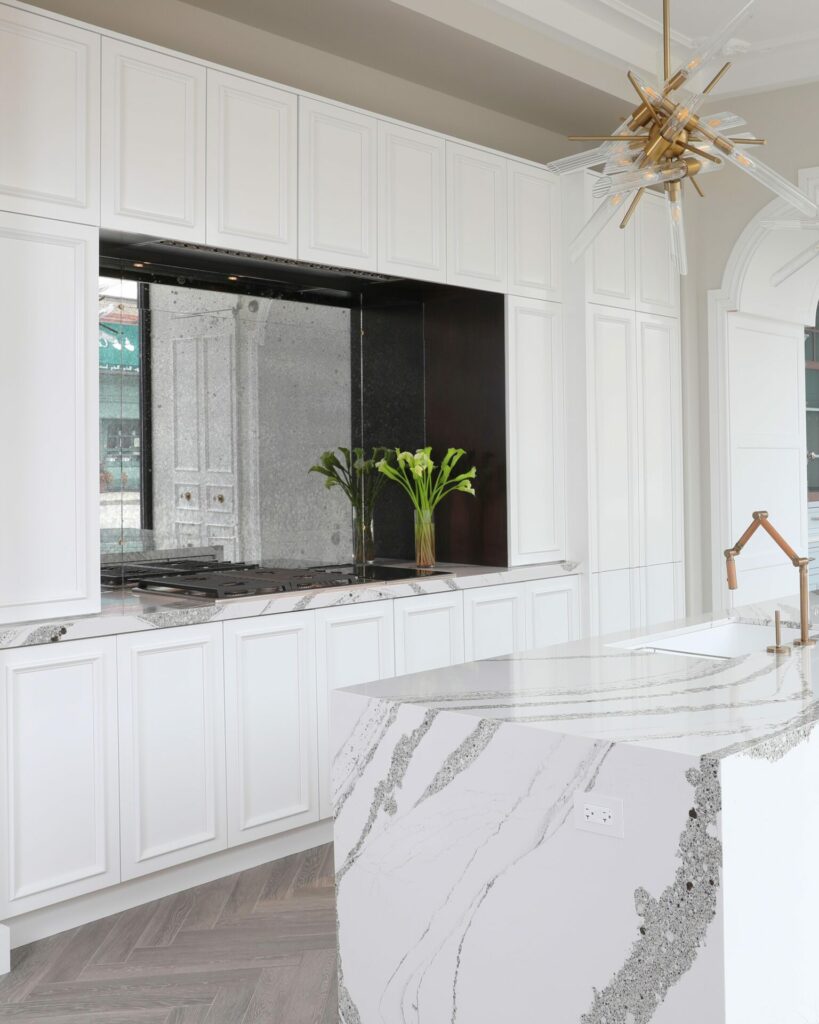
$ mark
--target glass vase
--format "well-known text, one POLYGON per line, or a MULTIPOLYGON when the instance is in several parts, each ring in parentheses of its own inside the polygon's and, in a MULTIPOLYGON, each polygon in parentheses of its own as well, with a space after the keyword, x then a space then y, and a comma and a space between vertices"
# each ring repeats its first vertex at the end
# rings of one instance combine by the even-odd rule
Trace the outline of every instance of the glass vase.
POLYGON ((373 516, 372 510, 353 507, 353 528, 354 562, 359 565, 371 563, 375 558, 374 549, 373 516))
POLYGON ((416 563, 418 568, 434 568, 436 558, 435 547, 435 529, 434 516, 431 511, 420 511, 416 509, 414 515, 416 563))

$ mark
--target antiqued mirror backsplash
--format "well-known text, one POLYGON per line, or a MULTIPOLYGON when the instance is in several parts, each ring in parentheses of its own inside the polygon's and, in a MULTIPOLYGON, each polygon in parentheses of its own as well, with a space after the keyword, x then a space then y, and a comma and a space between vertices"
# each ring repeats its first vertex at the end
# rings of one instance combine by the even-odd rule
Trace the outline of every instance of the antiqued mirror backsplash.
MULTIPOLYGON (((365 288, 327 287, 308 279, 281 289, 235 274, 197 274, 137 260, 103 259, 99 285, 100 462, 101 549, 104 562, 190 554, 277 566, 332 565, 354 560, 352 508, 344 493, 310 470, 328 449, 385 446, 413 449, 428 443, 473 445, 479 459, 481 436, 465 437, 463 424, 448 421, 443 390, 458 360, 469 353, 500 398, 494 421, 503 422, 503 367, 502 298, 479 295, 476 301, 492 304, 491 320, 481 329, 465 311, 473 293, 431 285, 427 291, 401 282, 374 282, 365 288), (476 330, 489 342, 490 358, 470 341, 476 330), (432 355, 428 333, 440 333, 432 355), (429 423, 430 403, 440 410, 429 423)), ((395 488, 385 488, 374 515, 375 555, 380 558, 412 558, 412 511, 395 488)), ((451 534, 465 537, 476 563, 503 562, 480 551, 483 513, 456 504, 451 534)), ((495 468, 485 482, 496 506, 506 486, 502 452, 484 452, 495 468)))

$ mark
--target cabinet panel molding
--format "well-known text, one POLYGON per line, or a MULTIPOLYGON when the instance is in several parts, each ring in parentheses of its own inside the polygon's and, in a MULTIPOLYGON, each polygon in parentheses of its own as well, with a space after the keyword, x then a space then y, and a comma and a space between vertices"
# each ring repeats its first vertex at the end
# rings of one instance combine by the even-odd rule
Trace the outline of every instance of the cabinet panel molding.
POLYGON ((299 101, 299 259, 363 270, 377 270, 377 120, 344 107, 300 96, 299 101))
POLYGON ((526 614, 526 649, 534 649, 568 642, 581 638, 581 614, 579 577, 573 576, 533 581, 525 584, 526 614))
POLYGON ((508 584, 464 590, 465 650, 465 660, 470 661, 503 656, 524 650, 526 645, 526 618, 524 588, 519 584, 508 584))
POLYGON ((227 749, 228 836, 231 846, 307 824, 318 819, 317 720, 314 613, 307 612, 225 623, 225 682, 227 749))
POLYGON ((298 99, 296 94, 222 72, 207 69, 207 240, 209 244, 226 247, 239 246, 253 252, 285 257, 297 256, 297 127, 298 99))
POLYGON ((3 467, 4 497, 3 529, 0 534, 0 623, 97 612, 100 606, 99 574, 98 395, 98 231, 91 227, 0 212, 0 334, 6 343, 0 345, 0 463, 3 467), (39 470, 47 464, 46 479, 39 470))
POLYGON ((316 658, 318 689, 319 778, 321 819, 332 815, 330 748, 330 694, 333 689, 356 685, 392 677, 395 673, 394 615, 393 600, 363 603, 316 610, 316 658))
POLYGON ((509 296, 507 300, 507 339, 506 343, 508 480, 510 539, 510 564, 517 565, 558 561, 565 557, 566 531, 564 361, 561 307, 557 304, 509 296))
POLYGON ((102 226, 187 241, 204 242, 206 234, 205 197, 206 151, 206 71, 203 65, 109 38, 102 38, 102 226))
POLYGON ((0 94, 10 100, 0 105, 0 210, 99 225, 100 95, 100 37, 95 33, 3 4, 0 8, 0 94))
POLYGON ((118 637, 118 664, 122 870, 123 879, 136 877, 226 848, 224 689, 221 624, 163 629, 156 638, 137 634, 118 637))
POLYGON ((429 281, 444 281, 446 276, 445 155, 445 141, 438 136, 379 120, 378 127, 379 156, 378 177, 379 204, 378 215, 378 271, 429 281))
POLYGON ((461 592, 448 592, 400 599, 395 602, 396 673, 400 675, 446 667, 463 663, 465 655, 464 645, 463 597, 461 592))
POLYGON ((475 148, 447 141, 447 280, 451 284, 502 292, 507 291, 507 230, 508 212, 506 159, 475 148))
POLYGON ((513 161, 508 161, 509 221, 508 292, 513 295, 558 301, 561 296, 561 217, 560 186, 558 178, 545 169, 513 161))
POLYGON ((107 639, 74 641, 54 647, 29 647, 0 653, 0 762, 5 766, 0 791, 0 837, 0 918, 7 918, 109 886, 120 880, 118 818, 116 688, 115 640, 107 639))

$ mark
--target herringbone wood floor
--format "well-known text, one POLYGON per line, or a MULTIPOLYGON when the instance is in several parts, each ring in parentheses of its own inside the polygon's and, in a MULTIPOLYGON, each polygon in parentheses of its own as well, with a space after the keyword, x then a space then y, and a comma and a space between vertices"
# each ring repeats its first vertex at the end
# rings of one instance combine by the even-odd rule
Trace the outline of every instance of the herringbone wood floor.
POLYGON ((337 1024, 335 911, 331 846, 324 846, 162 899, 14 950, 11 973, 0 978, 0 1020, 20 1024, 282 1024, 337 1024))

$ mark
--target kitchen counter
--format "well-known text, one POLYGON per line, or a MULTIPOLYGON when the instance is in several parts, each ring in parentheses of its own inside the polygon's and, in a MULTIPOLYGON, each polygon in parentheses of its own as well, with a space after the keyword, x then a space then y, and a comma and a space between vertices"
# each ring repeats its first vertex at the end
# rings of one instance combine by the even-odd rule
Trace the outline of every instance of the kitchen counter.
POLYGON ((347 588, 334 587, 253 597, 218 600, 151 594, 134 590, 118 590, 103 593, 101 611, 96 614, 66 619, 53 619, 0 626, 0 649, 136 632, 146 630, 283 613, 405 597, 572 575, 579 571, 576 564, 566 562, 511 568, 441 564, 439 568, 452 574, 404 581, 369 583, 347 588))
MULTIPOLYGON (((776 657, 761 650, 741 658, 721 659, 625 649, 624 637, 587 641, 336 691, 332 699, 336 863, 340 933, 340 1020, 346 1024, 489 1024, 505 1019, 520 1024, 691 1024, 785 1024, 818 1020, 819 886, 814 862, 819 841, 819 686, 819 646, 776 657)), ((739 620, 769 625, 772 605, 735 611, 739 620)), ((711 621, 706 617, 673 624, 680 629, 711 621)), ((799 602, 784 602, 788 620, 799 602)))

